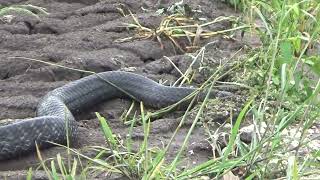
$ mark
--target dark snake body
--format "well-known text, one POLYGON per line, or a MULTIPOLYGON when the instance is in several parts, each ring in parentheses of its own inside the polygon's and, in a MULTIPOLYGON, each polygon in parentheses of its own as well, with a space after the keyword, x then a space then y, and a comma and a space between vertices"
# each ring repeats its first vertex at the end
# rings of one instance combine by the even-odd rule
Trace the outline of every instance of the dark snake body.
POLYGON ((54 145, 47 141, 63 144, 67 144, 67 134, 71 142, 77 139, 77 127, 75 119, 72 113, 75 113, 106 100, 113 98, 124 98, 126 97, 133 98, 138 101, 142 101, 145 105, 156 108, 163 107, 176 103, 194 91, 196 89, 184 87, 171 87, 162 85, 140 75, 126 72, 115 71, 111 71, 88 76, 65 85, 50 92, 42 99, 37 108, 37 117, 28 119, 21 120, 16 123, 0 127, 0 161, 3 160, 21 156, 36 150, 36 143, 43 149, 54 145), (123 91, 119 90, 120 87, 123 91))

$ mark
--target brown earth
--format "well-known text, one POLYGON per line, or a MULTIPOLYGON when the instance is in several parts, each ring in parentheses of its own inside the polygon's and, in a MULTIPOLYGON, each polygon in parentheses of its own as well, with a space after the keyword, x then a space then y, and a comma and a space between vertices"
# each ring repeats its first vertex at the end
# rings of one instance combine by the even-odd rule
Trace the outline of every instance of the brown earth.
MULTIPOLYGON (((158 1, 110 0, 103 2, 95 0, 31 0, 27 1, 21 0, 0 0, 0 4, 31 4, 46 8, 50 14, 46 16, 41 15, 39 19, 25 16, 14 19, 9 23, 0 23, 0 119, 21 119, 34 116, 37 103, 41 97, 54 88, 59 87, 73 80, 86 76, 87 74, 28 60, 8 57, 18 56, 37 59, 70 67, 98 72, 117 70, 130 70, 158 81, 167 81, 167 85, 178 79, 180 74, 164 56, 169 57, 183 73, 193 59, 189 56, 182 54, 168 41, 164 40, 164 48, 161 48, 159 43, 151 39, 129 41, 120 43, 114 40, 131 36, 135 33, 123 26, 123 22, 132 22, 132 18, 128 16, 124 17, 117 8, 120 3, 129 8, 138 18, 141 24, 148 27, 157 27, 162 17, 153 13, 161 6, 168 6, 170 1, 158 1), (142 7, 150 12, 145 12, 142 7)), ((106 145, 94 112, 98 111, 107 119, 114 133, 126 138, 129 127, 118 119, 130 105, 130 101, 117 99, 102 104, 76 116, 79 121, 80 135, 78 149, 93 145, 106 145)), ((187 151, 183 156, 184 166, 188 167, 207 160, 212 156, 212 148, 208 142, 208 133, 199 125, 192 134, 187 151)), ((205 60, 213 69, 222 61, 226 60, 242 47, 243 42, 218 36, 206 41, 216 41, 207 51, 205 60)), ((162 119, 152 122, 150 137, 150 146, 161 147, 168 142, 179 122, 182 112, 175 112, 162 119)), ((22 178, 25 174, 23 170, 30 166, 37 165, 38 161, 34 153, 20 158, 0 163, 0 171, 4 171, 0 175, 13 179, 22 178)), ((207 1, 194 0, 185 2, 193 7, 201 10, 200 16, 213 19, 219 16, 227 16, 235 14, 229 6, 218 1, 205 0, 207 1)), ((169 152, 168 160, 172 159, 180 148, 190 126, 190 122, 184 125, 174 140, 173 145, 169 152)), ((58 152, 64 154, 67 150, 56 147, 41 151, 44 158, 55 157, 58 152)), ((142 127, 135 127, 133 140, 139 144, 143 139, 142 127)), ((230 23, 221 23, 209 28, 215 29, 222 29, 230 27, 230 23)), ((201 83, 207 76, 198 73, 194 82, 201 83)), ((46 179, 40 173, 39 179, 46 179)), ((222 108, 221 112, 228 111, 222 108)), ((221 119, 222 116, 213 118, 221 119)))

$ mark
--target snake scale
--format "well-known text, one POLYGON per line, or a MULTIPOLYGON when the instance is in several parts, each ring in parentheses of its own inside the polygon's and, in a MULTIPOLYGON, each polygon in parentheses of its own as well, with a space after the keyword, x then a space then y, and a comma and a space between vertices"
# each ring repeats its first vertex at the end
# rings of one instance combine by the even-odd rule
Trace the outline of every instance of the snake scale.
POLYGON ((73 113, 76 113, 106 100, 114 98, 132 98, 137 101, 142 101, 146 106, 157 108, 164 107, 176 103, 194 91, 194 88, 184 87, 170 87, 159 84, 154 81, 143 76, 128 72, 114 71, 110 71, 91 75, 69 83, 46 94, 39 103, 37 109, 37 113, 36 117, 27 119, 20 120, 15 123, 0 127, 0 161, 9 159, 19 157, 36 150, 36 144, 42 148, 46 148, 53 146, 51 142, 62 144, 67 144, 67 137, 71 142, 77 140, 77 125, 73 113))

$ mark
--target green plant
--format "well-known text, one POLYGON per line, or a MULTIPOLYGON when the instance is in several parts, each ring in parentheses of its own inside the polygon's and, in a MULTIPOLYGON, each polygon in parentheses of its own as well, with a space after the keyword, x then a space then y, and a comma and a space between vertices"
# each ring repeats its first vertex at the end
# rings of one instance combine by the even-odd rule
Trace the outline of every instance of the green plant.
POLYGON ((264 122, 268 124, 268 129, 266 133, 263 133, 256 144, 251 145, 251 149, 255 146, 264 144, 252 156, 248 172, 250 178, 257 177, 261 178, 266 177, 281 177, 286 175, 289 179, 293 179, 314 173, 319 174, 316 170, 319 164, 314 163, 316 156, 306 158, 306 157, 299 155, 299 151, 308 151, 312 154, 317 154, 316 150, 308 147, 308 143, 315 140, 308 138, 307 130, 318 120, 319 110, 319 66, 320 58, 319 53, 310 53, 319 43, 319 33, 320 27, 317 20, 320 15, 320 7, 317 1, 310 0, 298 1, 292 0, 280 1, 276 0, 270 1, 257 0, 249 1, 238 1, 230 0, 229 2, 241 9, 246 13, 245 17, 248 24, 252 25, 251 32, 257 33, 263 45, 254 51, 254 58, 245 65, 245 69, 248 75, 245 79, 239 79, 239 82, 248 81, 261 91, 253 109, 255 114, 257 124, 264 122), (285 135, 287 130, 295 129, 296 133, 292 136, 298 135, 296 146, 291 144, 290 135, 285 135), (260 158, 264 160, 257 160, 260 158))
POLYGON ((48 13, 45 8, 29 4, 27 5, 14 5, 6 7, 4 6, 0 6, 0 20, 4 21, 10 21, 8 17, 7 20, 4 19, 4 18, 17 13, 20 15, 30 16, 35 18, 39 19, 39 15, 48 15, 48 13))

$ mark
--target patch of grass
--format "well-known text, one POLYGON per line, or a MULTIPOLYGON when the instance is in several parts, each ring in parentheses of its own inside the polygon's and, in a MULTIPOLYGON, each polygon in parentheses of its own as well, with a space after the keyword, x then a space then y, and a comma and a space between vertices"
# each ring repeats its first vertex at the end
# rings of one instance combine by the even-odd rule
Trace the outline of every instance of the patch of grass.
POLYGON ((10 23, 14 15, 25 16, 30 16, 39 19, 39 15, 47 15, 49 14, 45 8, 29 4, 25 5, 14 5, 6 7, 7 6, 0 6, 0 20, 6 23, 10 23))
POLYGON ((252 51, 254 55, 248 54, 248 57, 254 57, 251 61, 247 61, 244 69, 247 75, 242 79, 237 79, 238 82, 246 82, 255 87, 260 93, 253 105, 254 120, 253 123, 259 127, 263 123, 267 124, 266 132, 258 136, 256 142, 251 144, 250 149, 255 151, 250 158, 246 176, 260 178, 266 178, 285 177, 291 179, 295 179, 313 175, 319 178, 319 172, 314 170, 319 168, 319 163, 317 159, 319 154, 317 148, 311 147, 311 143, 319 144, 316 136, 314 139, 310 137, 311 126, 319 122, 319 78, 320 70, 318 65, 320 61, 319 46, 319 34, 320 28, 318 20, 320 16, 320 6, 318 2, 310 0, 300 1, 291 0, 283 1, 274 0, 272 1, 261 1, 257 0, 251 1, 239 1, 229 0, 236 8, 241 8, 245 13, 244 17, 247 23, 252 25, 251 32, 244 33, 247 35, 252 32, 256 33, 262 42, 262 46, 252 51), (260 146, 257 150, 253 148, 260 146))
MULTIPOLYGON (((166 39, 170 40, 176 48, 177 48, 182 52, 193 52, 200 48, 200 40, 209 38, 215 36, 219 35, 223 35, 234 32, 234 31, 248 28, 248 25, 240 25, 236 26, 238 22, 238 18, 233 16, 224 16, 218 17, 212 21, 208 21, 202 22, 198 19, 188 16, 186 12, 191 11, 190 7, 185 4, 181 5, 180 4, 176 4, 166 9, 162 9, 161 13, 166 12, 170 12, 170 15, 165 15, 162 19, 159 25, 155 28, 151 28, 143 26, 135 16, 128 9, 129 15, 133 18, 134 23, 126 23, 125 27, 135 30, 135 35, 131 37, 119 39, 115 42, 119 42, 130 41, 136 39, 156 39, 160 43, 160 47, 164 48, 162 41, 166 39), (209 26, 223 22, 229 22, 235 25, 228 29, 224 29, 216 31, 211 31, 209 26), (187 47, 182 47, 180 42, 181 38, 187 40, 187 47)), ((121 13, 125 11, 121 9, 121 13)))

